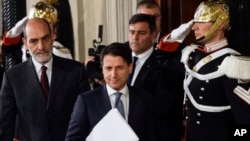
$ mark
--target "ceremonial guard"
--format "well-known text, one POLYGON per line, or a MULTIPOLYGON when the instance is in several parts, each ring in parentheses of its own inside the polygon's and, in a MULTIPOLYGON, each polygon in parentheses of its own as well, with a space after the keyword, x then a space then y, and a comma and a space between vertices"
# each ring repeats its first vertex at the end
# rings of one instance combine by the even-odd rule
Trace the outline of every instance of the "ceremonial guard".
POLYGON ((226 37, 226 33, 229 29, 229 7, 225 2, 220 0, 215 1, 209 0, 210 1, 200 3, 194 15, 194 24, 192 28, 194 32, 197 41, 200 45, 194 44, 186 47, 183 51, 181 62, 183 62, 186 70, 186 76, 184 82, 184 86, 186 97, 185 101, 187 117, 186 138, 189 141, 228 141, 232 139, 235 128, 236 128, 242 125, 250 125, 250 101, 249 97, 250 75, 250 58, 241 56, 240 50, 234 49, 228 45, 228 41, 226 37))

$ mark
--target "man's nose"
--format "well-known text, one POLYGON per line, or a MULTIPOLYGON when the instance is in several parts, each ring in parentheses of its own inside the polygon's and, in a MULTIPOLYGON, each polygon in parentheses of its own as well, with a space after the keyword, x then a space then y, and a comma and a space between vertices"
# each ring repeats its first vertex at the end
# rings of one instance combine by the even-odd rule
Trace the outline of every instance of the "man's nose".
POLYGON ((139 38, 139 34, 137 33, 136 32, 133 36, 133 39, 137 40, 139 38))
POLYGON ((40 40, 39 39, 37 46, 38 44, 38 48, 39 50, 43 50, 44 48, 44 43, 40 40))
POLYGON ((197 23, 195 22, 192 27, 192 30, 196 30, 197 28, 197 23))
POLYGON ((116 70, 114 68, 111 73, 112 77, 115 77, 116 75, 116 70))

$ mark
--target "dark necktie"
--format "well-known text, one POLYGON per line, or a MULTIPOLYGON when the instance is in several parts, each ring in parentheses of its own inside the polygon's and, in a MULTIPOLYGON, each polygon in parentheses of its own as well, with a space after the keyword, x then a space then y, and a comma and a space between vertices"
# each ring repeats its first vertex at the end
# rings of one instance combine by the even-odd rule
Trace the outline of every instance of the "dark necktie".
POLYGON ((47 67, 46 66, 42 66, 41 69, 41 85, 44 93, 47 98, 49 94, 49 85, 48 78, 46 73, 47 67))
POLYGON ((133 65, 132 72, 129 76, 128 80, 128 84, 131 85, 131 84, 133 77, 136 66, 136 63, 138 59, 138 57, 134 56, 133 59, 133 65))
POLYGON ((118 110, 125 119, 125 115, 123 103, 120 98, 122 94, 122 93, 117 92, 116 94, 115 92, 115 102, 114 107, 118 109, 118 110))

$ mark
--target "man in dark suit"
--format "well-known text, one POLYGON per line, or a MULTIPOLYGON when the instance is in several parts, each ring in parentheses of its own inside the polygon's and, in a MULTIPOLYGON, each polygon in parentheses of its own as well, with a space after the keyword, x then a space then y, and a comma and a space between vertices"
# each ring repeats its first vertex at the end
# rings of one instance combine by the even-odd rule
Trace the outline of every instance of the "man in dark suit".
POLYGON ((21 64, 15 66, 5 73, 0 95, 0 141, 8 141, 12 140, 14 134, 15 120, 17 114, 20 122, 21 138, 22 141, 61 141, 65 139, 66 132, 75 101, 79 93, 85 92, 90 89, 87 79, 86 73, 81 63, 72 60, 60 58, 52 54, 52 46, 53 40, 51 34, 51 30, 46 20, 39 18, 33 18, 28 21, 24 29, 24 35, 23 42, 31 54, 31 59, 21 64), (41 66, 47 67, 46 75, 48 79, 47 83, 49 86, 47 96, 40 82, 41 66))
POLYGON ((139 13, 148 14, 154 16, 155 16, 156 21, 157 35, 154 41, 154 42, 153 46, 156 51, 155 50, 155 55, 159 63, 166 66, 176 72, 180 77, 181 75, 181 81, 183 81, 185 72, 184 66, 183 65, 180 61, 181 55, 181 51, 186 45, 185 41, 184 43, 183 41, 187 35, 191 30, 192 20, 188 23, 183 24, 178 27, 167 34, 161 32, 161 18, 162 20, 161 8, 159 4, 155 1, 143 0, 138 3, 136 7, 136 12, 139 13))
POLYGON ((143 88, 149 92, 153 95, 154 109, 156 113, 157 128, 159 140, 165 141, 166 140, 181 140, 182 112, 182 101, 183 97, 182 88, 180 81, 178 81, 179 76, 178 76, 168 68, 158 63, 154 48, 152 46, 157 33, 155 21, 155 17, 150 15, 144 14, 136 14, 131 17, 129 23, 129 42, 133 57, 137 57, 136 65, 134 73, 131 80, 131 85, 138 88, 143 88))
POLYGON ((134 87, 127 86, 127 79, 129 74, 132 70, 132 61, 131 50, 125 46, 121 43, 114 43, 104 48, 100 56, 103 72, 104 77, 106 84, 91 91, 85 93, 78 96, 71 118, 66 138, 66 141, 81 141, 85 139, 91 131, 96 124, 114 107, 115 97, 114 93, 118 92, 122 93, 121 98, 123 105, 124 109, 125 119, 132 128, 137 135, 141 141, 152 141, 157 139, 153 138, 155 129, 151 126, 153 123, 151 109, 150 94, 141 90, 133 88, 134 87))

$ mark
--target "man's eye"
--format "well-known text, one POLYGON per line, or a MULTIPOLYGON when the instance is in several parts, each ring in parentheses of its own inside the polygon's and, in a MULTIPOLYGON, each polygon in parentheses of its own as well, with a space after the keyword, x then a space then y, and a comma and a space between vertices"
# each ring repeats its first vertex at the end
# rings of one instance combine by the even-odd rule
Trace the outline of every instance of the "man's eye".
POLYGON ((111 68, 110 67, 106 67, 105 70, 111 70, 111 68))
POLYGON ((46 36, 42 39, 47 40, 51 39, 50 38, 50 36, 46 36))
POLYGON ((139 32, 140 35, 142 35, 146 34, 146 32, 139 32))
POLYGON ((36 40, 30 40, 29 43, 36 43, 38 41, 36 40))

